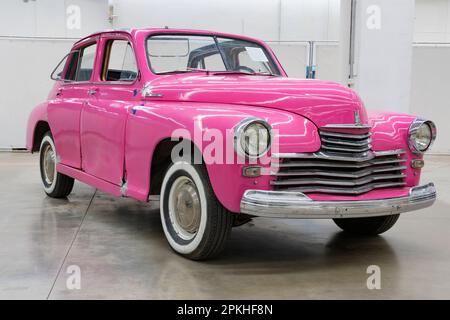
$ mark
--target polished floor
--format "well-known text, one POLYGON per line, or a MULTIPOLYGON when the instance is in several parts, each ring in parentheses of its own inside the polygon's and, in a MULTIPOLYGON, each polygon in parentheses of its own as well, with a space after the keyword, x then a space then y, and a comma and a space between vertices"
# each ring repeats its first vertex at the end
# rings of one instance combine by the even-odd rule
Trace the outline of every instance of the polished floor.
POLYGON ((195 262, 186 260, 171 251, 164 237, 158 211, 131 199, 113 197, 77 182, 73 192, 66 200, 57 200, 46 197, 41 188, 36 155, 21 153, 0 153, 0 299, 103 299, 107 298, 128 299, 311 299, 321 298, 380 299, 450 299, 450 156, 427 156, 422 182, 434 181, 438 189, 438 200, 433 207, 414 213, 403 214, 395 227, 382 236, 367 238, 345 236, 330 220, 306 220, 302 221, 258 219, 233 231, 226 250, 220 258, 209 262, 195 262), (381 269, 381 289, 368 290, 367 285, 367 267, 375 264, 381 269), (80 270, 81 289, 73 289, 73 265, 80 270))

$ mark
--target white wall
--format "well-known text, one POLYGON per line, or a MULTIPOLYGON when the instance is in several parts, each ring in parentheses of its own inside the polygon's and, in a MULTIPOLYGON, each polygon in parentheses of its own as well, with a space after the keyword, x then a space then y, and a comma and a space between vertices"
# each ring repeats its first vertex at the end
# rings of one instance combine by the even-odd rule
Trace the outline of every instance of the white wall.
POLYGON ((385 110, 408 113, 410 108, 412 52, 415 6, 414 0, 358 0, 357 5, 356 34, 355 90, 359 93, 368 109, 385 110))
POLYGON ((114 14, 118 16, 114 21, 114 27, 160 27, 206 29, 216 30, 224 32, 236 33, 261 38, 267 41, 274 40, 290 41, 313 40, 338 40, 339 12, 339 6, 340 0, 228 0, 224 1, 200 0, 187 1, 183 0, 154 0, 150 1, 134 0, 111 0, 110 3, 114 5, 114 14))
POLYGON ((416 8, 415 31, 414 41, 419 42, 450 42, 450 0, 416 0, 416 8))
POLYGON ((0 36, 46 37, 79 38, 89 33, 107 28, 109 25, 107 21, 108 13, 107 9, 109 0, 6 0, 0 0, 0 36), (71 17, 75 17, 79 8, 80 25, 76 25, 71 17))
MULTIPOLYGON (((92 32, 113 27, 158 27, 162 26, 210 29, 253 36, 268 41, 292 77, 304 77, 308 56, 308 48, 305 40, 337 41, 339 37, 339 0, 154 0, 109 0, 115 7, 113 26, 108 21, 108 0, 7 0, 0 0, 0 70, 6 70, 10 77, 0 79, 0 147, 24 147, 26 120, 31 109, 38 103, 44 100, 52 83, 48 77, 53 67, 76 39, 92 32), (79 29, 68 28, 68 19, 73 12, 67 12, 67 7, 75 4, 81 9, 81 23, 79 29)), ((445 88, 450 80, 448 69, 450 61, 447 51, 436 48, 419 49, 415 47, 413 56, 411 108, 405 111, 427 116, 437 121, 440 128, 440 135, 433 152, 450 152, 450 141, 442 137, 447 134, 445 121, 450 115, 445 88)), ((450 0, 416 0, 415 41, 450 41, 450 0)), ((328 80, 339 80, 338 46, 336 42, 316 43, 317 77, 328 80)), ((368 88, 368 92, 376 92, 376 86, 368 88)), ((382 105, 395 110, 396 106, 382 105)))
POLYGON ((32 108, 39 103, 44 101, 53 82, 50 78, 50 72, 55 67, 57 62, 68 52, 73 42, 72 40, 65 40, 41 39, 37 40, 29 39, 0 39, 0 52, 2 52, 0 64, 0 69, 3 75, 0 79, 0 88, 4 89, 0 95, 0 147, 4 148, 19 147, 25 147, 25 133, 28 116, 32 108), (19 63, 24 60, 26 63, 19 63))
POLYGON ((417 43, 413 47, 411 106, 410 112, 432 120, 436 122, 438 129, 438 137, 434 146, 431 152, 450 154, 450 127, 447 120, 450 119, 450 101, 448 97, 448 93, 450 86, 450 44, 443 43, 450 43, 450 0, 416 0, 415 23, 414 41, 417 43), (434 45, 426 45, 422 43, 442 43, 434 45))
POLYGON ((3 75, 0 79, 0 148, 20 148, 25 146, 26 123, 30 112, 34 106, 45 100, 53 82, 50 78, 50 73, 63 56, 68 52, 76 39, 93 32, 110 27, 107 20, 108 14, 108 0, 67 0, 63 1, 47 0, 29 0, 25 2, 21 0, 1 0, 0 6, 0 69, 3 75), (73 19, 79 9, 79 24, 73 19))
POLYGON ((449 123, 450 117, 450 100, 448 94, 450 86, 450 45, 445 46, 415 46, 413 52, 412 102, 410 112, 428 119, 432 119, 436 123, 438 130, 438 136, 432 151, 436 153, 445 153, 450 154, 450 127, 449 123))
MULTIPOLYGON (((265 40, 271 46, 290 77, 305 77, 309 49, 307 41, 337 41, 339 37, 339 16, 340 0, 232 0, 222 1, 200 0, 191 1, 179 0, 155 0, 151 1, 129 0, 111 0, 110 2, 114 7, 114 13, 117 17, 113 21, 114 28, 137 27, 155 27, 186 28, 202 29, 241 34, 258 38, 265 40)), ((325 77, 330 77, 334 72, 328 73, 322 70, 325 77)))
POLYGON ((52 69, 76 39, 93 32, 110 28, 133 27, 159 27, 167 25, 174 28, 196 28, 216 30, 253 36, 269 41, 287 69, 290 76, 304 77, 307 58, 307 47, 303 40, 338 40, 338 28, 339 0, 229 0, 225 1, 209 0, 154 0, 150 1, 140 0, 26 0, 0 0, 0 49, 2 53, 0 61, 0 69, 11 76, 0 78, 0 148, 25 147, 26 122, 30 111, 37 104, 44 101, 52 84, 49 75, 52 69), (108 4, 114 4, 116 18, 111 25, 108 20, 108 4), (73 5, 78 7, 80 15, 80 24, 74 23, 73 17, 77 14, 73 9, 73 5))

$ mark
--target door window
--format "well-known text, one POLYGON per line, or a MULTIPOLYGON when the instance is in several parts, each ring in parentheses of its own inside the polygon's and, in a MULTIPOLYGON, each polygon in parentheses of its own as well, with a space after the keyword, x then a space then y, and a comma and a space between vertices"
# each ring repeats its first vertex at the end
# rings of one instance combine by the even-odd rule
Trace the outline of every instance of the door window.
POLYGON ((67 66, 66 71, 62 79, 68 81, 75 81, 77 73, 77 70, 79 58, 79 51, 72 51, 69 55, 67 61, 68 61, 68 65, 67 66))
POLYGON ((134 81, 137 77, 138 71, 134 54, 131 44, 126 40, 112 40, 107 42, 105 49, 105 53, 101 79, 104 81, 134 81))
POLYGON ((92 74, 94 65, 96 50, 96 43, 87 46, 83 48, 72 51, 67 57, 66 70, 63 76, 61 78, 62 72, 57 72, 59 65, 52 74, 52 78, 58 79, 58 77, 63 80, 68 81, 90 81, 92 74))
POLYGON ((94 66, 96 51, 97 44, 95 43, 85 47, 80 50, 80 60, 78 64, 78 67, 76 75, 76 81, 89 81, 91 78, 94 66))

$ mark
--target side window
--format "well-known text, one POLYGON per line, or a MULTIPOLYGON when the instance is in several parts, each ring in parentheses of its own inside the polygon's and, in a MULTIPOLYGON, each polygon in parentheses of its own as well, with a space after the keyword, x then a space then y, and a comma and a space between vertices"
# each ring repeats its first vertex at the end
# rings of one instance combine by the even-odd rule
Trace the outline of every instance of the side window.
POLYGON ((79 51, 72 51, 68 56, 68 64, 66 68, 66 71, 62 79, 65 80, 70 81, 74 81, 76 78, 79 54, 79 51))
POLYGON ((110 40, 106 45, 101 79, 104 81, 134 81, 137 77, 138 73, 135 58, 131 44, 125 40, 110 40))
POLYGON ((79 57, 78 66, 75 78, 76 81, 90 81, 93 70, 96 52, 96 47, 97 47, 96 43, 83 48, 78 52, 80 52, 79 57))
POLYGON ((61 60, 52 72, 50 77, 51 77, 52 80, 60 80, 64 78, 64 74, 63 74, 67 61, 69 57, 73 53, 69 53, 61 60))

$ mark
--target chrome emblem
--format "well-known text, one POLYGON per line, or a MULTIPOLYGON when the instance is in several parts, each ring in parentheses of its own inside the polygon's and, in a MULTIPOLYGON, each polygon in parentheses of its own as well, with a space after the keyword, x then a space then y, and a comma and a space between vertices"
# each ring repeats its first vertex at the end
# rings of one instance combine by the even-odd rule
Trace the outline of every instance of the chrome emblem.
POLYGON ((161 97, 164 95, 160 93, 156 93, 152 92, 153 87, 152 87, 150 82, 147 82, 144 86, 142 90, 141 91, 142 97, 161 97))
POLYGON ((359 111, 355 111, 354 114, 355 120, 355 124, 358 125, 362 125, 359 111))

